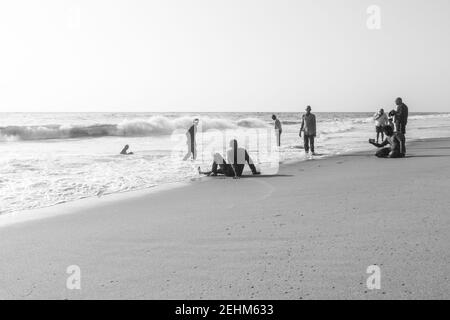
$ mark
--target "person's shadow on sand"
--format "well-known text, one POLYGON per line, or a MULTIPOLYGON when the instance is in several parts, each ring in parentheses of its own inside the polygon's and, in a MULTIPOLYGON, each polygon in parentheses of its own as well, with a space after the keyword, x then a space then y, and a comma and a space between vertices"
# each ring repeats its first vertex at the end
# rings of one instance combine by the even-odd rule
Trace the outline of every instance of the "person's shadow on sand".
POLYGON ((431 150, 429 149, 434 149, 439 150, 437 149, 446 150, 450 149, 450 147, 430 147, 432 148, 428 147, 415 147, 415 149, 426 149, 431 150))
POLYGON ((262 174, 258 175, 244 175, 239 178, 266 178, 283 177, 293 177, 294 175, 283 174, 265 175, 262 174))
MULTIPOLYGON (((294 175, 283 174, 279 174, 269 175, 265 174, 267 175, 243 175, 238 178, 241 179, 245 179, 266 178, 285 177, 294 177, 294 175)), ((231 177, 227 177, 223 175, 219 175, 215 176, 208 176, 215 179, 224 179, 233 178, 231 177)))
POLYGON ((450 157, 450 155, 408 155, 403 158, 435 158, 446 157, 450 157))

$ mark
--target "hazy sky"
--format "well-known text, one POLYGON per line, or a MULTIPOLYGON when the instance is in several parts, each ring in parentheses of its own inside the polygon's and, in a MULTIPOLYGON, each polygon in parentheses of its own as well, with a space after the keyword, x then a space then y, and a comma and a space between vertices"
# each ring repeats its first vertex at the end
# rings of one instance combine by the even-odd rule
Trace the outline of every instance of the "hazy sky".
POLYGON ((0 111, 270 111, 301 111, 310 103, 315 111, 372 111, 380 107, 391 108, 396 96, 402 96, 412 111, 450 111, 450 0, 444 0, 201 0, 90 0, 86 1, 46 0, 1 0, 0 8, 0 111), (381 30, 370 30, 367 26, 369 5, 378 5, 381 10, 381 30))

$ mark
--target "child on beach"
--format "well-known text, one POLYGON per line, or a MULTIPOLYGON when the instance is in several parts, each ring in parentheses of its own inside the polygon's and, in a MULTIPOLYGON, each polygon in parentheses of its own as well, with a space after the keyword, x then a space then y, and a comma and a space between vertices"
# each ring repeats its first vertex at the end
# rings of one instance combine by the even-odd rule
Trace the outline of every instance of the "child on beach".
POLYGON ((393 119, 393 117, 389 117, 388 121, 388 125, 391 127, 394 132, 395 130, 395 125, 393 119))

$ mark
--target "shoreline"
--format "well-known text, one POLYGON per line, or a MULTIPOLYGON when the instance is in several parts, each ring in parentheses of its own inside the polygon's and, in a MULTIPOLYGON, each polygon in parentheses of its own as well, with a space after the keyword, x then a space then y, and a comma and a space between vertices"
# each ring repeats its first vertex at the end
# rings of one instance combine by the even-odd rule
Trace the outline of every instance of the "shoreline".
MULTIPOLYGON (((80 211, 98 206, 107 205, 112 203, 144 197, 155 193, 164 192, 169 192, 174 189, 181 188, 186 188, 195 183, 200 183, 212 178, 201 175, 201 176, 184 181, 166 183, 149 188, 144 188, 140 189, 89 197, 74 200, 39 208, 10 212, 0 215, 0 228, 12 225, 14 224, 55 217, 62 215, 75 214, 80 211)), ((326 155, 313 159, 294 159, 286 160, 280 163, 280 170, 284 167, 292 166, 311 161, 322 161, 341 157, 367 155, 371 153, 368 146, 368 150, 351 151, 338 154, 326 155)), ((442 137, 437 138, 415 139, 407 141, 407 147, 413 146, 418 143, 423 142, 444 141, 450 138, 442 137)), ((248 171, 243 178, 251 177, 248 171)))
MULTIPOLYGON (((64 202, 39 208, 9 212, 4 214, 0 214, 0 228, 17 223, 21 223, 36 220, 54 217, 59 215, 74 214, 81 210, 125 200, 143 197, 152 194, 162 192, 166 192, 178 188, 185 188, 194 183, 204 182, 209 179, 215 178, 201 175, 185 181, 171 182, 158 185, 149 188, 145 188, 115 193, 106 194, 99 196, 92 196, 64 202), (57 213, 60 211, 64 211, 64 213, 57 213)), ((292 159, 283 161, 279 163, 280 168, 294 165, 311 161, 321 161, 347 155, 357 155, 371 152, 367 150, 365 151, 352 151, 329 155, 320 156, 314 159, 292 159)), ((241 178, 247 178, 252 176, 249 172, 245 172, 246 174, 241 178)))
POLYGON ((60 215, 66 215, 75 214, 79 211, 97 206, 107 205, 113 203, 131 199, 143 197, 155 193, 168 191, 188 186, 192 181, 174 182, 156 186, 149 188, 145 188, 117 193, 113 193, 100 196, 93 196, 69 201, 45 207, 19 211, 15 211, 0 215, 0 228, 12 225, 18 223, 23 223, 31 221, 56 217, 60 215), (65 211, 62 213, 59 211, 65 211))
POLYGON ((48 218, 13 224, 0 229, 2 235, 0 269, 1 274, 0 299, 303 299, 446 299, 450 297, 449 264, 450 223, 448 190, 450 186, 450 139, 435 139, 409 144, 409 157, 402 159, 379 159, 370 154, 355 154, 281 167, 279 175, 230 179, 209 179, 184 187, 80 208, 75 214, 61 214, 48 218), (367 268, 374 265, 381 267, 381 290, 369 290, 366 286, 367 268), (71 290, 66 286, 69 266, 78 266, 81 271, 81 290, 71 290))
MULTIPOLYGON (((197 165, 178 163, 180 158, 176 157, 175 162, 167 164, 166 160, 170 152, 159 144, 166 146, 168 134, 157 134, 158 130, 154 134, 125 137, 114 136, 82 137, 71 139, 62 139, 24 140, 20 139, 10 146, 0 142, 0 150, 7 155, 3 160, 5 174, 0 181, 1 190, 5 190, 0 197, 0 220, 4 220, 3 216, 60 206, 70 203, 95 199, 98 195, 119 194, 144 190, 179 181, 185 182, 197 177, 196 166, 209 169, 211 157, 207 154, 202 157, 197 165), (126 143, 142 149, 135 150, 137 155, 126 160, 116 155, 116 147, 126 143)), ((323 130, 318 133, 318 151, 323 154, 315 159, 371 150, 365 141, 374 134, 369 114, 346 112, 352 116, 325 112, 320 121, 323 130)), ((293 163, 304 160, 302 142, 298 135, 298 114, 288 113, 283 116, 291 125, 286 126, 280 155, 272 154, 277 158, 283 158, 282 163, 293 163)), ((442 129, 442 125, 448 125, 447 114, 441 113, 434 114, 426 113, 433 119, 424 121, 428 116, 418 114, 409 137, 420 137, 450 136, 450 131, 442 129), (428 125, 424 132, 420 132, 424 124, 428 125)), ((211 128, 222 127, 224 120, 226 125, 234 124, 242 119, 265 123, 265 126, 273 126, 269 118, 260 113, 244 113, 233 116, 224 115, 217 117, 205 113, 204 118, 211 128)), ((67 122, 73 123, 74 128, 90 126, 95 122, 89 117, 84 117, 81 112, 80 117, 46 116, 42 119, 52 119, 56 127, 67 122)), ((143 121, 144 127, 163 124, 156 117, 145 118, 135 115, 130 120, 126 117, 120 120, 139 128, 138 124, 143 121)), ((104 114, 96 120, 100 123, 115 123, 119 120, 111 115, 104 114)), ((166 115, 167 120, 173 117, 171 125, 187 119, 178 114, 166 115)), ((239 132, 246 135, 245 130, 261 130, 258 126, 254 128, 243 123, 244 131, 239 132)), ((250 148, 251 154, 260 156, 253 143, 250 148)), ((228 134, 228 125, 220 130, 222 134, 228 134)), ((266 159, 261 159, 262 171, 267 164, 266 159)), ((23 122, 32 121, 31 126, 37 119, 29 119, 23 122)), ((28 132, 28 138, 38 138, 28 132)), ((23 121, 20 116, 12 119, 23 121)))

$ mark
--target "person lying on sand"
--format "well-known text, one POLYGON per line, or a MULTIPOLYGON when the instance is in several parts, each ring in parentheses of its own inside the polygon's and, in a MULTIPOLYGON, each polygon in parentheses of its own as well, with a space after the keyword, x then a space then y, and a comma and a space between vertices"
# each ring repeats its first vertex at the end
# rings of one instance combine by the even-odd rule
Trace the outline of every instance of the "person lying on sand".
POLYGON ((217 176, 218 174, 222 174, 229 177, 237 178, 242 176, 243 170, 247 162, 254 176, 261 174, 257 170, 253 162, 245 148, 238 148, 237 140, 230 140, 230 148, 227 152, 227 156, 228 164, 225 160, 219 153, 214 154, 214 159, 211 171, 202 172, 199 166, 199 174, 204 174, 210 176, 217 176))
POLYGON ((119 153, 122 155, 132 155, 135 153, 131 152, 128 152, 129 146, 130 145, 125 145, 121 152, 119 153))
POLYGON ((380 158, 401 158, 405 156, 405 151, 403 147, 403 140, 402 133, 398 132, 394 133, 392 127, 388 125, 383 127, 383 131, 386 135, 386 139, 380 144, 374 141, 374 139, 370 139, 368 142, 375 146, 382 149, 378 150, 375 155, 380 158), (385 146, 390 145, 389 148, 385 146))

